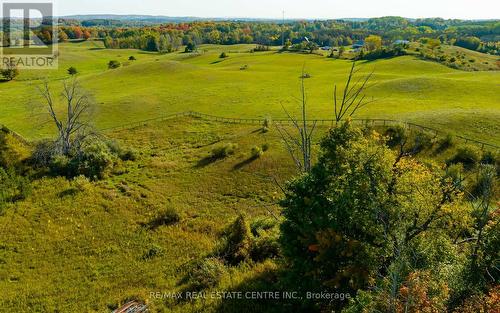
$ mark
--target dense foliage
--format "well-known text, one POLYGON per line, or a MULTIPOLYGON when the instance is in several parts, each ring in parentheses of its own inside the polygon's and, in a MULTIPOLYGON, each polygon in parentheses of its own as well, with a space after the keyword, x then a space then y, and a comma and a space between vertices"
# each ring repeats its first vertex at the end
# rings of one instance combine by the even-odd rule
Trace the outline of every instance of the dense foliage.
MULTIPOLYGON (((347 122, 331 130, 321 144, 322 154, 310 173, 297 179, 290 184, 282 204, 285 221, 282 225, 281 244, 294 282, 299 280, 304 291, 341 291, 357 295, 346 309, 346 303, 317 302, 318 307, 337 309, 344 307, 347 312, 441 312, 458 305, 471 294, 481 293, 498 281, 499 272, 495 265, 499 261, 498 222, 498 209, 494 209, 492 189, 495 177, 494 170, 487 171, 478 200, 480 205, 471 205, 464 200, 459 180, 452 178, 436 165, 419 163, 403 151, 396 153, 384 145, 385 140, 375 133, 367 135, 347 122)), ((393 146, 398 141, 396 129, 392 141, 393 146)))
MULTIPOLYGON (((301 44, 307 36, 309 41, 321 46, 342 46, 349 45, 358 40, 369 38, 369 46, 375 48, 381 44, 403 39, 413 41, 423 37, 431 37, 443 43, 455 43, 460 46, 493 54, 498 54, 498 43, 500 36, 500 23, 496 21, 476 21, 446 20, 437 18, 412 20, 399 17, 384 17, 362 20, 288 21, 284 24, 276 22, 242 21, 198 21, 149 25, 149 26, 138 25, 132 21, 115 23, 109 20, 61 20, 58 40, 78 39, 85 40, 92 38, 103 39, 107 48, 136 48, 150 51, 169 52, 179 49, 181 45, 218 44, 230 44, 253 43, 265 45, 301 44)), ((54 40, 50 29, 42 26, 37 32, 40 38, 46 43, 54 40)))

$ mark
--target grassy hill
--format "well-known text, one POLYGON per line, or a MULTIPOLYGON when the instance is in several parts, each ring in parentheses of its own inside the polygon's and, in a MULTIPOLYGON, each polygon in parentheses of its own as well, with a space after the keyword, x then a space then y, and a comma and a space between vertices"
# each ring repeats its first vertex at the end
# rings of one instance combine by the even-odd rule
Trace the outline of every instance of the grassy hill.
MULTIPOLYGON (((332 93, 334 83, 343 86, 351 61, 330 59, 317 55, 295 54, 271 52, 249 53, 253 45, 219 46, 202 46, 198 54, 177 53, 160 55, 130 50, 107 50, 98 42, 63 43, 60 47, 60 69, 56 71, 23 71, 17 82, 0 83, 0 122, 30 138, 38 138, 50 135, 51 129, 34 127, 41 121, 31 115, 28 103, 32 103, 37 96, 35 86, 41 78, 47 77, 56 87, 62 79, 67 77, 66 69, 73 65, 81 72, 82 85, 94 94, 98 107, 96 114, 96 124, 98 128, 105 128, 176 112, 191 110, 231 117, 283 117, 282 105, 293 112, 298 108, 296 98, 299 94, 299 78, 303 65, 311 77, 306 83, 312 118, 332 118, 332 93), (108 60, 120 60, 124 66, 114 70, 107 70, 108 60), (220 59, 219 55, 223 50, 229 54, 229 58, 220 59), (135 55, 138 61, 127 61, 130 55, 135 55)), ((359 117, 388 118, 409 121, 499 145, 500 95, 497 91, 500 80, 499 71, 471 72, 456 70, 434 62, 421 60, 413 55, 395 58, 361 63, 363 73, 374 71, 373 87, 368 91, 368 96, 379 100, 360 112, 359 117)))
MULTIPOLYGON (((124 163, 107 179, 94 184, 80 178, 69 182, 63 178, 45 178, 35 181, 31 195, 25 200, 4 208, 0 217, 0 305, 2 310, 22 312, 105 312, 132 297, 150 302, 153 313, 166 310, 165 301, 150 299, 150 292, 171 292, 181 290, 184 286, 179 283, 185 275, 181 268, 189 261, 199 259, 213 251, 222 231, 240 213, 246 213, 250 219, 269 218, 278 212, 277 201, 280 192, 272 177, 283 183, 293 174, 293 167, 274 133, 266 134, 255 132, 256 127, 236 125, 231 126, 188 119, 178 119, 129 130, 108 134, 123 145, 134 148, 140 153, 137 161, 124 163), (224 160, 206 163, 200 162, 210 154, 215 142, 239 144, 235 154, 224 160), (180 221, 171 225, 149 227, 158 215, 171 208, 179 214, 180 221), (249 162, 251 146, 267 143, 272 147, 262 158, 249 162)), ((227 289, 234 287, 245 278, 274 265, 267 263, 232 268, 224 275, 220 288, 227 289)), ((199 302, 176 305, 175 312, 197 311, 204 304, 199 302)))

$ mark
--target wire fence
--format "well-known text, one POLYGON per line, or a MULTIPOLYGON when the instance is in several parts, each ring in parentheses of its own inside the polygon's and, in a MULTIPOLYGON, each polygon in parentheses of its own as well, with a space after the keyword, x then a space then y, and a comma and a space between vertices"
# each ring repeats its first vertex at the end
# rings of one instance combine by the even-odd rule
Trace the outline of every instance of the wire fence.
MULTIPOLYGON (((263 125, 265 118, 234 118, 224 117, 191 111, 186 111, 157 117, 134 122, 128 123, 113 127, 101 129, 100 132, 110 132, 120 130, 125 130, 148 125, 149 123, 156 122, 183 117, 188 117, 223 123, 236 124, 263 125)), ((387 119, 353 119, 353 122, 363 126, 374 127, 387 127, 400 125, 408 129, 423 132, 428 132, 432 134, 436 137, 441 136, 445 136, 446 132, 429 127, 409 122, 387 119)), ((454 135, 455 138, 463 143, 476 145, 483 150, 487 149, 489 150, 500 151, 500 146, 472 139, 458 135, 454 135)), ((311 120, 306 120, 306 123, 326 126, 335 124, 335 120, 331 119, 313 119, 311 120)), ((31 143, 21 135, 3 126, 2 129, 6 130, 16 138, 25 144, 31 143)), ((271 119, 276 123, 288 125, 293 125, 294 121, 286 118, 271 119)), ((302 120, 296 121, 302 123, 302 120)))
MULTIPOLYGON (((161 121, 181 117, 191 117, 210 121, 235 124, 263 125, 264 122, 264 118, 234 118, 224 117, 191 111, 187 111, 145 120, 126 124, 110 128, 102 129, 103 132, 118 130, 129 129, 146 125, 151 122, 161 121)), ((387 127, 400 125, 408 129, 423 132, 428 132, 432 134, 436 137, 441 136, 447 136, 446 132, 426 126, 420 125, 414 123, 397 120, 385 119, 353 119, 353 122, 363 126, 378 127, 387 127)), ((457 135, 452 136, 464 144, 471 144, 476 145, 483 150, 487 149, 492 150, 500 151, 500 146, 457 135)), ((309 124, 324 125, 326 126, 335 124, 335 120, 331 119, 312 119, 305 122, 309 124)), ((280 124, 293 125, 293 121, 286 118, 271 119, 280 124)), ((303 123, 300 119, 298 122, 303 123)))

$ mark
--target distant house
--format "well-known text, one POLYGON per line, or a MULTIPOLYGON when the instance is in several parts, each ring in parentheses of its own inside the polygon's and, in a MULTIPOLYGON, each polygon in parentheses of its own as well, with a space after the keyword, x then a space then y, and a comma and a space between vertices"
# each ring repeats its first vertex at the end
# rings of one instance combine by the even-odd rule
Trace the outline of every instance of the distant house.
POLYGON ((408 40, 395 40, 393 44, 396 45, 406 45, 410 43, 408 40))
POLYGON ((366 43, 362 40, 358 40, 360 41, 356 41, 352 46, 352 48, 356 50, 359 49, 363 48, 365 44, 366 43))

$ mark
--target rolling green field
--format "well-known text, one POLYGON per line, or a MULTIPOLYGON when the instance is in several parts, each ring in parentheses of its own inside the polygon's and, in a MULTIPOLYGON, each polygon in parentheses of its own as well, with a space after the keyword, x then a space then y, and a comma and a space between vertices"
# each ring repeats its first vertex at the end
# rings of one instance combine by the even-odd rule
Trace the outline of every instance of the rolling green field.
MULTIPOLYGON (((42 122, 31 113, 30 106, 37 98, 36 86, 44 76, 58 86, 61 79, 67 78, 66 69, 73 65, 79 70, 83 86, 93 94, 98 105, 95 124, 99 128, 106 128, 172 113, 190 110, 230 117, 284 117, 282 105, 293 113, 298 108, 299 78, 303 65, 311 77, 306 82, 311 118, 332 118, 333 111, 332 96, 334 84, 343 85, 351 63, 347 60, 336 60, 316 55, 269 52, 249 53, 254 45, 218 46, 202 46, 199 54, 176 53, 161 55, 129 50, 104 50, 100 42, 67 43, 60 45, 59 71, 23 71, 16 82, 0 83, 0 122, 29 138, 37 138, 48 136, 50 129, 35 127, 42 122), (114 70, 107 70, 107 62, 113 59, 121 61, 124 66, 114 70), (228 52, 230 58, 220 59, 219 54, 223 51, 228 52), (129 55, 136 55, 137 61, 128 62, 129 55), (247 64, 247 70, 241 70, 247 64)), ((441 130, 496 144, 500 144, 500 122, 500 76, 498 71, 469 72, 452 69, 434 62, 424 61, 411 55, 397 58, 360 63, 363 73, 374 71, 373 86, 368 92, 368 96, 378 100, 359 113, 358 117, 387 118, 414 122, 441 130)))
MULTIPOLYGON (((255 132, 257 126, 229 125, 189 119, 177 119, 128 130, 107 134, 124 146, 135 148, 140 154, 136 162, 125 162, 113 170, 112 176, 97 183, 59 178, 44 178, 34 182, 32 194, 25 200, 4 208, 0 217, 0 312, 107 312, 130 299, 139 299, 150 304, 151 312, 215 312, 220 301, 176 303, 150 297, 151 292, 178 292, 186 286, 180 282, 186 274, 182 267, 189 261, 202 259, 213 251, 224 228, 243 212, 251 219, 270 218, 279 212, 276 202, 281 192, 271 177, 283 183, 294 173, 294 168, 274 132, 266 134, 255 132), (239 144, 236 153, 227 159, 205 164, 199 162, 210 154, 215 142, 239 144), (167 208, 174 208, 180 214, 180 221, 174 225, 148 228, 148 223, 167 208), (249 161, 251 146, 268 143, 271 148, 262 159, 249 161)), ((270 262, 228 268, 217 290, 231 290, 247 279, 275 269, 275 265, 270 262)))
MULTIPOLYGON (((122 147, 138 152, 135 160, 118 160, 103 179, 95 182, 81 177, 73 179, 41 175, 30 182, 32 189, 25 198, 0 208, 0 312, 109 312, 132 299, 147 302, 152 312, 259 312, 276 307, 275 312, 289 312, 294 309, 271 301, 233 303, 216 299, 181 301, 151 297, 151 293, 179 292, 188 287, 185 278, 192 270, 192 263, 210 257, 222 239, 224 230, 242 212, 252 224, 264 221, 279 225, 281 186, 298 174, 276 128, 263 133, 261 126, 219 123, 193 118, 182 117, 104 133, 122 147), (218 160, 209 158, 215 146, 229 143, 238 145, 234 154, 218 160), (170 224, 158 225, 154 221, 171 209, 178 213, 178 220, 170 224), (270 148, 260 158, 252 158, 252 147, 266 145, 270 148)), ((253 45, 223 46, 202 46, 200 54, 177 53, 161 55, 129 50, 105 50, 96 42, 61 44, 60 70, 47 72, 23 71, 16 81, 0 83, 0 122, 30 139, 52 136, 52 130, 31 112, 29 103, 37 100, 35 87, 45 75, 54 86, 59 86, 69 65, 79 69, 83 86, 94 95, 97 104, 96 123, 97 128, 108 128, 172 113, 190 110, 229 117, 284 117, 282 105, 292 112, 297 112, 301 70, 304 65, 311 78, 306 80, 311 118, 332 118, 332 90, 335 83, 342 85, 351 65, 350 61, 329 59, 324 56, 270 52, 249 53, 253 45), (107 70, 108 60, 120 60, 124 66, 114 70, 107 70), (221 51, 229 52, 229 58, 219 59, 221 51), (138 61, 127 61, 132 54, 138 61)), ((359 113, 359 117, 386 118, 410 121, 496 144, 500 144, 500 101, 498 72, 463 72, 410 56, 362 63, 364 73, 375 71, 374 85, 368 94, 379 100, 359 113)), ((271 258, 261 262, 246 262, 236 266, 225 266, 220 279, 211 289, 221 291, 254 290, 277 283, 281 268, 280 260, 271 258)), ((455 151, 451 149, 438 153, 436 143, 421 157, 440 162, 450 158, 455 151)), ((29 156, 31 150, 9 134, 9 145, 17 149, 17 157, 22 160, 29 156)), ((326 132, 326 126, 316 132, 315 142, 326 132)))

